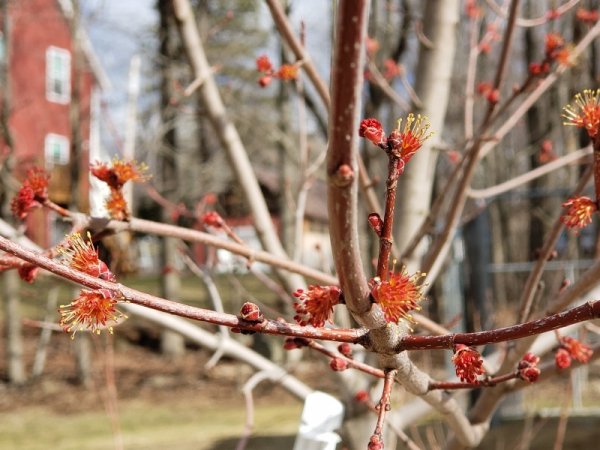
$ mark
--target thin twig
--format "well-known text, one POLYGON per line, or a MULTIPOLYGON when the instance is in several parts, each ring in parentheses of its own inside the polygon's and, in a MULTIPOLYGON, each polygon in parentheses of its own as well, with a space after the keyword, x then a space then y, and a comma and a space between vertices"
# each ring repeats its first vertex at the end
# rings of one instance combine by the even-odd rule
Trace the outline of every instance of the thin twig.
POLYGON ((106 289, 117 294, 128 301, 142 306, 199 321, 245 330, 279 335, 303 337, 354 343, 359 342, 364 334, 364 330, 348 329, 333 329, 305 327, 276 320, 266 320, 258 323, 245 321, 231 314, 218 313, 214 311, 182 304, 158 297, 129 288, 123 285, 96 278, 28 250, 0 236, 0 249, 19 257, 57 275, 93 289, 106 289))
POLYGON ((251 376, 243 386, 242 391, 244 395, 246 408, 246 419, 243 430, 235 450, 244 450, 246 447, 254 427, 254 413, 253 390, 259 383, 266 379, 270 379, 273 377, 273 373, 269 371, 260 371, 251 376))
MULTIPOLYGON (((549 21, 550 19, 546 13, 544 15, 537 18, 525 19, 527 18, 517 18, 516 21, 517 26, 522 27, 535 27, 543 24, 549 21)), ((579 3, 579 0, 569 0, 569 1, 555 9, 556 14, 560 16, 579 3)), ((492 11, 501 17, 506 19, 507 16, 505 11, 493 0, 486 0, 486 2, 492 11)))
POLYGON ((556 159, 532 170, 497 185, 482 189, 475 189, 469 188, 467 192, 469 197, 476 199, 484 199, 497 196, 503 193, 514 189, 519 186, 550 173, 567 165, 581 160, 592 154, 592 147, 586 147, 556 159))
POLYGON ((391 409, 391 395, 397 370, 395 369, 386 369, 384 377, 384 383, 381 397, 376 407, 378 412, 378 417, 375 429, 373 435, 381 439, 383 435, 383 429, 386 412, 391 409))

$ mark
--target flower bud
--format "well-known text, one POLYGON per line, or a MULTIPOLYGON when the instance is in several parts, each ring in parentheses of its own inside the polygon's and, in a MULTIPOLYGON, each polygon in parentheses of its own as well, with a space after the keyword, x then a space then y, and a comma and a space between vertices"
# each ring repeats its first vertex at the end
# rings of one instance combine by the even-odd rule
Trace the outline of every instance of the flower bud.
POLYGON ((247 302, 242 305, 240 312, 240 316, 239 317, 243 320, 251 322, 261 322, 265 319, 259 308, 255 303, 247 302))

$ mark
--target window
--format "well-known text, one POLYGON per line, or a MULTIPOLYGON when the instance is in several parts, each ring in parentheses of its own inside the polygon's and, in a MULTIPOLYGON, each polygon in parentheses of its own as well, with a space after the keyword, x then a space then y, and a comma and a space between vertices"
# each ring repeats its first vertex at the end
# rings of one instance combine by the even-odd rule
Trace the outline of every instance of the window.
POLYGON ((64 104, 69 103, 70 99, 71 65, 71 56, 68 50, 50 46, 46 52, 46 97, 48 101, 64 104))
POLYGON ((65 165, 69 163, 69 140, 67 137, 51 133, 51 134, 46 135, 45 142, 45 156, 46 166, 51 168, 55 165, 65 165))

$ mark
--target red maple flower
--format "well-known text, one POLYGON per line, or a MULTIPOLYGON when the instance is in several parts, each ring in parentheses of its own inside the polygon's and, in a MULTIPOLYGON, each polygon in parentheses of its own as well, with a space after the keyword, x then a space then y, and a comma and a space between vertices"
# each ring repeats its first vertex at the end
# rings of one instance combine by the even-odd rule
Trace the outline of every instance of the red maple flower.
POLYGON ((575 63, 572 53, 572 46, 566 46, 560 49, 559 49, 554 52, 554 60, 560 65, 567 67, 572 67, 575 63))
POLYGON ((538 356, 528 351, 523 357, 519 363, 518 366, 519 377, 522 379, 531 383, 537 381, 540 374, 540 370, 537 366, 540 360, 538 356))
POLYGON ((45 170, 35 167, 27 171, 27 176, 21 187, 11 202, 11 211, 19 219, 24 220, 31 209, 39 207, 48 199, 48 186, 50 177, 45 170))
POLYGON ((461 381, 471 383, 477 383, 477 377, 484 374, 485 370, 483 367, 483 361, 478 351, 472 348, 462 344, 455 345, 455 352, 452 358, 452 360, 455 366, 455 371, 457 376, 461 381))
POLYGON ((567 349, 561 347, 556 351, 555 356, 555 362, 556 366, 560 369, 564 369, 570 367, 571 363, 571 357, 567 349))
POLYGON ((391 133, 388 139, 388 145, 393 153, 407 163, 422 145, 425 140, 432 136, 433 133, 428 131, 430 127, 429 120, 424 116, 419 115, 415 118, 414 114, 410 113, 406 119, 406 123, 401 131, 402 118, 398 120, 398 125, 395 131, 391 133))
POLYGON ((571 125, 580 128, 584 128, 592 139, 596 137, 600 131, 600 89, 595 90, 585 90, 581 93, 576 94, 574 98, 574 106, 568 105, 563 108, 564 113, 563 116, 568 121, 564 125, 571 125))
POLYGON ((383 129, 382 125, 377 119, 371 118, 361 120, 359 128, 359 136, 367 139, 376 145, 381 146, 385 141, 385 133, 383 129))
POLYGON ((111 218, 122 221, 129 219, 130 215, 128 208, 128 206, 121 189, 111 189, 111 192, 108 198, 106 199, 105 206, 111 218))
POLYGON ((27 216, 30 210, 41 206, 41 203, 36 200, 35 194, 32 188, 27 184, 23 184, 11 202, 11 210, 14 216, 23 221, 27 216))
POLYGON ((534 76, 540 76, 545 74, 549 72, 550 68, 550 64, 548 62, 544 62, 540 63, 533 62, 529 64, 529 73, 534 76))
POLYGON ((28 172, 26 181, 33 190, 36 197, 40 199, 46 199, 48 196, 48 187, 50 176, 45 170, 37 167, 33 167, 28 172))
POLYGON ((564 39, 559 33, 550 33, 546 34, 545 39, 545 52, 546 58, 551 60, 555 59, 557 51, 564 47, 565 43, 564 39))
POLYGON ((277 77, 285 81, 295 80, 298 76, 298 66, 291 64, 283 64, 279 69, 277 73, 277 77))
POLYGON ((65 259, 66 264, 73 269, 78 270, 92 276, 100 278, 104 280, 115 282, 116 278, 105 263, 99 257, 98 252, 94 246, 90 235, 88 232, 88 241, 84 240, 80 233, 73 233, 67 237, 67 244, 59 248, 65 259))
POLYGON ((576 18, 580 21, 585 23, 589 25, 592 25, 598 21, 600 17, 600 13, 598 9, 588 10, 584 8, 579 8, 576 12, 576 18))
POLYGON ((33 282, 37 276, 39 271, 39 267, 35 266, 32 264, 27 263, 18 268, 18 274, 20 278, 28 283, 33 283, 33 282))
POLYGON ((587 345, 574 338, 567 336, 561 338, 560 342, 562 347, 568 351, 570 357, 582 363, 588 363, 590 359, 593 354, 593 351, 590 346, 587 345))
POLYGON ((111 335, 113 331, 112 326, 106 326, 112 322, 117 322, 128 317, 116 309, 117 300, 113 292, 103 289, 98 290, 81 290, 79 297, 67 305, 61 305, 59 310, 61 317, 60 324, 66 332, 71 333, 73 338, 77 331, 81 331, 87 329, 94 333, 99 334, 103 328, 107 328, 111 335))
POLYGON ((100 180, 108 184, 111 189, 121 189, 124 184, 129 181, 138 182, 142 182, 146 181, 148 177, 145 174, 147 167, 145 164, 138 164, 134 161, 122 161, 115 157, 109 166, 109 163, 97 162, 90 166, 90 170, 93 175, 100 180))
POLYGON ((309 285, 308 290, 299 289, 292 294, 297 299, 293 305, 296 312, 294 318, 301 326, 311 325, 315 327, 320 327, 324 326, 325 322, 331 322, 331 318, 333 311, 333 307, 339 303, 341 298, 341 291, 339 287, 335 286, 323 286, 309 285))
POLYGON ((262 55, 256 58, 256 66, 258 71, 267 73, 272 72, 273 68, 272 62, 271 61, 267 55, 262 55))
POLYGON ((371 294, 374 299, 380 306, 388 323, 396 323, 402 319, 412 322, 413 318, 409 313, 412 311, 418 311, 421 309, 419 304, 423 297, 421 290, 425 276, 426 275, 418 271, 410 277, 403 268, 400 272, 394 273, 390 273, 389 279, 382 281, 376 278, 371 281, 371 294))
POLYGON ((588 197, 584 196, 580 196, 578 197, 572 197, 562 204, 562 207, 568 208, 567 212, 560 217, 562 221, 568 228, 583 228, 591 223, 593 213, 597 211, 598 208, 596 203, 588 197))

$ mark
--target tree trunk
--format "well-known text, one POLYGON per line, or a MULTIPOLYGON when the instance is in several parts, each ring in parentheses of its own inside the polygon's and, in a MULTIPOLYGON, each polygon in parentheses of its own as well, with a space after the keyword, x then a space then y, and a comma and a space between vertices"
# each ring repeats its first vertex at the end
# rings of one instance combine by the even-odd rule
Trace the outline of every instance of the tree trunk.
MULTIPOLYGON (((175 78, 173 74, 176 50, 172 37, 174 26, 170 1, 160 0, 158 5, 160 16, 160 27, 159 31, 161 71, 161 116, 164 132, 158 160, 161 172, 160 177, 161 182, 160 189, 163 196, 173 204, 178 203, 178 183, 176 131, 175 127, 176 117, 175 109, 170 102, 173 96, 173 89, 175 78)), ((161 243, 161 296, 174 301, 179 300, 181 282, 177 267, 177 249, 178 241, 173 238, 164 237, 161 243)), ((185 350, 184 340, 181 335, 164 329, 161 333, 161 351, 172 358, 182 355, 185 350)), ((167 222, 172 220, 169 216, 168 211, 163 210, 162 221, 167 222)))

